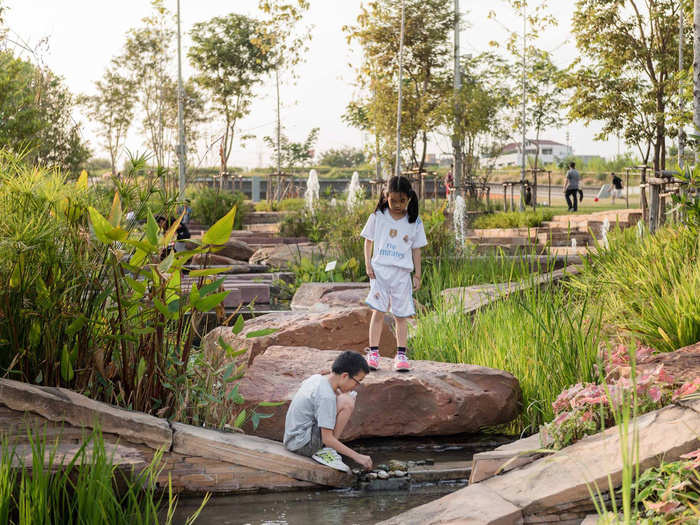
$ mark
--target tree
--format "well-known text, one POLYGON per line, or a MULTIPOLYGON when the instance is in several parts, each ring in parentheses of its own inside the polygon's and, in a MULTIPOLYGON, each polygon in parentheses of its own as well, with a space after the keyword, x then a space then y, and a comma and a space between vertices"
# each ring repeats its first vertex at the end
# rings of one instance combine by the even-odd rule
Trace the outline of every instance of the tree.
POLYGON ((459 116, 455 127, 455 104, 452 97, 446 98, 443 102, 441 114, 443 127, 448 130, 445 134, 449 136, 455 133, 462 146, 464 171, 468 177, 473 177, 479 165, 479 157, 485 150, 498 149, 509 135, 509 126, 506 119, 505 111, 511 98, 511 93, 506 81, 509 75, 506 70, 504 61, 492 53, 483 53, 479 55, 463 57, 461 61, 462 85, 458 94, 459 116))
MULTIPOLYGON (((577 0, 572 27, 581 55, 572 65, 570 75, 564 85, 573 90, 569 103, 569 116, 586 121, 603 120, 603 128, 597 138, 604 139, 611 135, 621 134, 628 142, 636 144, 646 162, 652 149, 654 170, 664 169, 666 162, 666 138, 676 132, 667 128, 668 113, 672 99, 678 91, 677 59, 678 37, 678 18, 681 5, 677 0, 620 0, 613 2, 601 2, 597 0, 577 0)), ((686 62, 684 69, 690 66, 691 39, 684 38, 686 62)))
POLYGON ((313 128, 303 142, 293 142, 283 134, 281 136, 279 151, 277 141, 267 135, 264 140, 273 151, 276 159, 281 159, 283 169, 288 172, 292 172, 296 169, 305 166, 307 162, 313 158, 313 149, 319 133, 319 128, 313 128))
POLYGON ((75 98, 65 86, 62 80, 46 68, 41 68, 29 62, 16 57, 10 50, 0 51, 0 123, 0 147, 6 147, 13 151, 26 153, 29 161, 55 166, 73 172, 77 172, 89 156, 89 152, 80 134, 80 124, 73 119, 72 111, 75 105, 75 98))
POLYGON ((365 156, 362 150, 358 148, 344 147, 345 148, 331 149, 323 153, 321 157, 320 163, 326 166, 348 168, 354 167, 365 162, 365 156))
POLYGON ((188 53, 191 62, 198 72, 195 80, 200 87, 209 93, 215 109, 224 121, 224 130, 221 142, 221 174, 226 173, 227 165, 235 135, 235 128, 239 120, 249 113, 253 95, 253 88, 262 81, 263 75, 273 67, 275 55, 270 52, 270 45, 265 46, 266 39, 259 21, 239 14, 230 14, 223 17, 216 17, 206 22, 195 24, 191 32, 193 44, 188 53))
MULTIPOLYGON (((450 37, 454 22, 454 13, 450 3, 439 0, 407 0, 405 4, 404 78, 402 112, 402 147, 408 148, 411 162, 422 170, 424 166, 429 132, 436 126, 440 119, 439 109, 444 99, 450 96, 451 82, 448 64, 451 52, 450 37)), ((361 104, 366 106, 368 117, 381 140, 384 157, 391 163, 395 146, 393 142, 396 126, 398 62, 401 13, 397 3, 391 0, 378 0, 362 8, 357 25, 345 28, 350 42, 357 41, 363 49, 363 63, 358 69, 358 84, 367 91, 366 98, 361 104)))
POLYGON ((95 83, 97 95, 83 97, 83 102, 88 110, 88 116, 100 125, 100 134, 104 140, 104 145, 110 154, 111 173, 116 174, 120 151, 134 116, 134 106, 136 102, 136 82, 121 74, 117 62, 113 61, 111 65, 105 72, 102 79, 95 83))
POLYGON ((163 0, 153 0, 154 14, 143 19, 144 26, 129 31, 122 56, 118 60, 119 65, 126 69, 135 83, 143 116, 142 130, 159 166, 164 166, 168 164, 166 156, 169 150, 166 138, 168 124, 166 118, 168 107, 169 71, 175 34, 170 21, 170 14, 163 4, 163 0))

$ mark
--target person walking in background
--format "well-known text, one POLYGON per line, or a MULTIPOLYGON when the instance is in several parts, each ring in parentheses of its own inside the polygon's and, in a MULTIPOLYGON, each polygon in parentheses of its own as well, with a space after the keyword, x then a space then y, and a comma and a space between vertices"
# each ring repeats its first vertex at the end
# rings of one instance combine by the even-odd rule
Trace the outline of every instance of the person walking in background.
POLYGON ((565 184, 563 188, 569 211, 577 212, 578 208, 578 197, 580 177, 579 173, 575 168, 575 162, 571 162, 569 165, 569 170, 567 171, 565 184))
POLYGON ((615 204, 615 198, 622 198, 622 190, 623 188, 622 179, 614 173, 612 173, 612 190, 611 192, 612 204, 615 204))
POLYGON ((395 319, 397 351, 394 361, 394 370, 402 372, 410 371, 411 367, 406 354, 407 330, 407 319, 415 315, 415 308, 411 291, 420 289, 421 275, 421 248, 427 245, 423 222, 419 216, 418 197, 407 178, 394 175, 389 181, 386 190, 382 191, 374 213, 369 217, 361 233, 365 240, 364 247, 365 263, 370 282, 370 290, 365 302, 373 310, 369 330, 369 345, 367 360, 370 370, 376 370, 379 366, 379 346, 385 312, 391 312, 395 319), (412 280, 410 274, 415 271, 412 280))

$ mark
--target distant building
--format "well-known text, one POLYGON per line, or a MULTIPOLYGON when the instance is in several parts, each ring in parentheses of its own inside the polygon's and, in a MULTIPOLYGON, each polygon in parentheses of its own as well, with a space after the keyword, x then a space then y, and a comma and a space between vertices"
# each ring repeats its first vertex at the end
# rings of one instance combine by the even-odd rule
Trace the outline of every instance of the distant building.
POLYGON ((427 153, 426 156, 425 163, 431 165, 437 164, 437 159, 436 154, 431 153, 427 153))
MULTIPOLYGON (((546 140, 528 140, 526 146, 526 153, 527 157, 535 157, 537 145, 539 145, 539 152, 538 163, 539 165, 559 162, 564 159, 573 155, 573 149, 569 146, 554 141, 546 140)), ((506 145, 496 159, 488 159, 485 163, 491 164, 496 168, 500 168, 512 166, 521 166, 522 162, 521 143, 512 142, 506 145)))

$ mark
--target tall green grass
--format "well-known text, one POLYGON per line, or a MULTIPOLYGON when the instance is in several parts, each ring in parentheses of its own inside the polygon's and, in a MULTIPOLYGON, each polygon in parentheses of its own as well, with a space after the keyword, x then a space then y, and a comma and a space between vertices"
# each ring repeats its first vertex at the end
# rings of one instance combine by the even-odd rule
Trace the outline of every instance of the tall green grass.
POLYGON ((553 417, 552 403, 563 389, 572 384, 593 379, 600 332, 600 313, 589 301, 577 302, 563 287, 549 286, 534 287, 503 299, 470 316, 455 311, 452 305, 443 301, 436 305, 435 311, 424 314, 418 318, 417 327, 409 343, 414 358, 447 362, 473 364, 508 371, 519 380, 523 395, 523 411, 507 430, 520 433, 535 433, 540 425, 553 417))
POLYGON ((613 234, 608 249, 599 248, 587 263, 587 270, 572 280, 572 286, 584 296, 594 294, 602 309, 604 322, 616 333, 636 338, 660 351, 671 351, 700 341, 700 236, 697 229, 684 226, 662 228, 654 235, 645 234, 639 239, 636 228, 613 234))
MULTIPOLYGON (((13 525, 84 524, 137 525, 172 523, 177 502, 169 485, 167 493, 158 490, 157 480, 161 470, 161 453, 157 453, 150 464, 140 470, 126 471, 117 467, 107 451, 100 431, 96 429, 86 437, 70 462, 63 465, 60 457, 63 453, 43 438, 33 438, 30 432, 31 465, 26 464, 18 452, 6 440, 2 444, 0 470, 0 523, 13 525)), ((198 509, 186 522, 192 523, 208 500, 207 495, 198 509)))

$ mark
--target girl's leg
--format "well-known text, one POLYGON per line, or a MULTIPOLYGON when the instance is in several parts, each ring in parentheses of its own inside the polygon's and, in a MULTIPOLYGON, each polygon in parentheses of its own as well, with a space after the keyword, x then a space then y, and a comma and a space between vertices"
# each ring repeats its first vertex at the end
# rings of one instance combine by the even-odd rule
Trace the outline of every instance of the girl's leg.
POLYGON ((407 318, 399 318, 395 318, 397 348, 405 348, 407 341, 407 318))
POLYGON ((378 347, 380 342, 381 334, 384 320, 383 319, 384 313, 375 310, 372 315, 370 323, 369 332, 369 347, 378 347))

